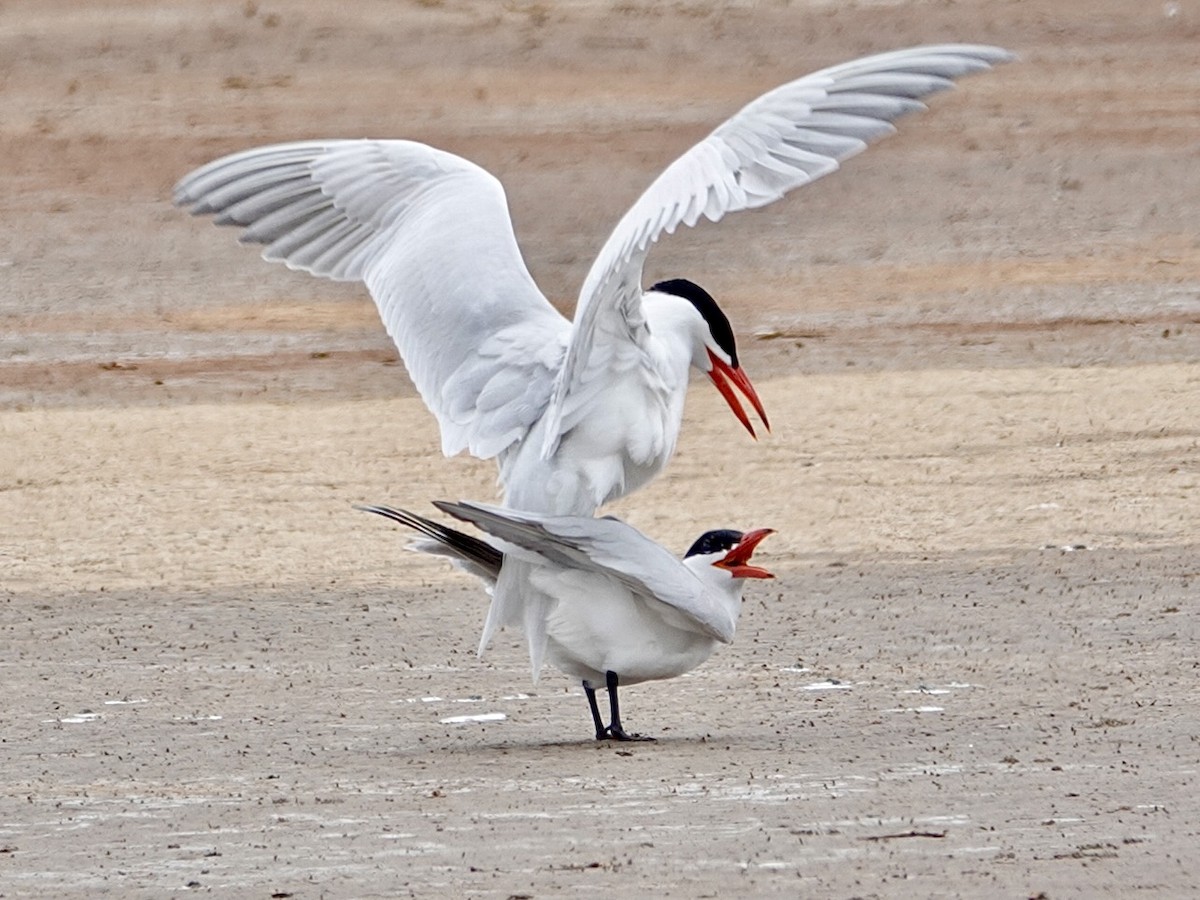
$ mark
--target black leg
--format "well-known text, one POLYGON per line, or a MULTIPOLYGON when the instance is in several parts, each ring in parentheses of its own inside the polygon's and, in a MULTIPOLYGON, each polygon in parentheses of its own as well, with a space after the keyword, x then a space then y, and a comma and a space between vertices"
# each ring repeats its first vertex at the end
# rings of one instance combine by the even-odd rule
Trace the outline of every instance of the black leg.
POLYGON ((597 740, 603 740, 607 735, 607 730, 601 718, 595 694, 595 690, 586 679, 582 683, 589 704, 595 727, 597 740))
MULTIPOLYGON (((654 741, 654 738, 637 734, 630 735, 624 731, 620 718, 618 695, 618 674, 609 670, 606 674, 606 683, 609 696, 611 719, 611 723, 604 733, 598 734, 598 740, 606 736, 613 740, 624 741, 654 741)), ((593 703, 595 699, 589 698, 593 703)))

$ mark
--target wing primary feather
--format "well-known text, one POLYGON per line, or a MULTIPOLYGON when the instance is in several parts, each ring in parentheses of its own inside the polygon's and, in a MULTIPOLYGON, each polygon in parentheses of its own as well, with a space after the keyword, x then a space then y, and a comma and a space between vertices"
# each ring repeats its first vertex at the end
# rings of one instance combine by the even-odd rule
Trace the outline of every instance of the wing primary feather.
POLYGON ((501 510, 478 504, 464 502, 432 501, 437 508, 458 519, 468 522, 502 540, 542 557, 551 563, 569 568, 582 567, 591 569, 591 559, 575 545, 563 541, 534 519, 524 517, 519 511, 501 510))
POLYGON ((474 563, 489 573, 493 578, 498 577, 503 560, 503 553, 481 540, 408 511, 383 505, 355 505, 355 509, 377 514, 406 526, 453 550, 465 560, 474 563))
POLYGON ((308 225, 316 218, 322 215, 332 218, 337 213, 332 200, 319 194, 315 196, 310 192, 295 202, 269 212, 248 225, 239 237, 239 242, 271 245, 277 241, 283 242, 296 237, 295 232, 308 225))
POLYGON ((298 195, 311 191, 312 187, 305 173, 288 173, 284 178, 277 169, 259 170, 249 176, 240 177, 210 192, 191 212, 195 215, 221 213, 222 218, 214 221, 218 224, 247 225, 280 205, 279 198, 289 203, 298 195))
POLYGON ((815 111, 833 110, 866 117, 890 121, 912 112, 923 111, 927 109, 924 103, 915 99, 875 93, 851 92, 832 93, 825 99, 812 102, 809 107, 815 111))
POLYGON ((289 206, 311 190, 311 185, 305 176, 297 176, 286 180, 273 182, 268 188, 258 193, 246 196, 240 191, 221 196, 215 193, 201 206, 197 206, 192 212, 196 214, 219 212, 213 219, 216 225, 247 225, 264 216, 289 206))
POLYGON ((275 170, 296 166, 303 168, 315 156, 327 151, 329 144, 321 142, 305 142, 254 148, 220 158, 197 169, 180 180, 173 191, 173 201, 176 205, 183 206, 199 202, 221 186, 256 172, 275 170))
POLYGON ((892 72, 873 72, 847 77, 833 82, 826 89, 830 95, 845 93, 865 93, 886 95, 916 99, 953 88, 953 80, 942 76, 919 73, 890 71, 892 72))

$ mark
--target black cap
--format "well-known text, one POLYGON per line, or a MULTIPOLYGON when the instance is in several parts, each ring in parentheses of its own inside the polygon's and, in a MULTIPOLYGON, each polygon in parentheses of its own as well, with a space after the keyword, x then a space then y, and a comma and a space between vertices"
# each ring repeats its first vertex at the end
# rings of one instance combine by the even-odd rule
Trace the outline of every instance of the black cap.
POLYGON ((662 281, 653 285, 651 290, 674 295, 691 302, 705 320, 716 344, 728 355, 733 369, 738 367, 736 344, 732 328, 728 319, 710 294, 697 284, 686 279, 679 278, 662 281))
POLYGON ((685 559, 695 555, 704 555, 719 552, 727 552, 741 542, 744 533, 728 529, 708 531, 697 539, 684 556, 685 559))

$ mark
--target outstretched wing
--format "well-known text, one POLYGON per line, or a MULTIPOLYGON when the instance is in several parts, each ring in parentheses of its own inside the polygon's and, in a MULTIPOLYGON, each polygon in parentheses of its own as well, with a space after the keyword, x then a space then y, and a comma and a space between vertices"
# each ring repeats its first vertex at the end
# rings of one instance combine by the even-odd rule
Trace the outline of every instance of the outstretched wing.
POLYGON ((244 227, 241 241, 265 245, 263 258, 333 280, 364 281, 418 391, 440 423, 443 451, 449 456, 464 449, 481 458, 491 458, 522 437, 545 410, 569 335, 570 324, 547 302, 532 279, 518 250, 501 184, 485 170, 453 154, 411 141, 331 140, 265 146, 224 157, 189 174, 175 188, 174 201, 198 214, 214 214, 216 224, 244 227))
POLYGON ((863 151, 870 143, 896 131, 891 122, 905 114, 926 109, 920 98, 951 88, 954 79, 1012 59, 1003 48, 976 45, 934 45, 874 55, 816 72, 766 93, 742 109, 668 167, 625 214, 600 251, 581 288, 566 362, 557 376, 542 456, 552 454, 578 403, 586 403, 590 373, 615 352, 602 344, 638 336, 644 323, 641 305, 643 264, 651 244, 680 225, 693 226, 703 217, 715 222, 728 213, 767 205, 793 190, 836 170, 841 162, 863 151))
POLYGON ((718 640, 727 643, 733 640, 736 623, 720 604, 710 597, 701 581, 668 551, 631 526, 615 518, 565 517, 540 516, 476 503, 434 501, 435 506, 452 516, 471 523, 499 539, 534 554, 551 565, 609 575, 640 595, 656 599, 671 606, 691 619, 706 633, 718 640))

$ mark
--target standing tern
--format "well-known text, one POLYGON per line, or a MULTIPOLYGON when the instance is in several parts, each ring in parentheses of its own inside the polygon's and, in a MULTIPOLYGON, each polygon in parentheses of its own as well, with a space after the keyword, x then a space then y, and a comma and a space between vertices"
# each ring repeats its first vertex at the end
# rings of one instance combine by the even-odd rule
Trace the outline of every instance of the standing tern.
POLYGON ((680 560, 632 527, 614 518, 540 516, 477 504, 434 501, 438 508, 491 534, 490 543, 406 511, 380 505, 357 507, 387 517, 424 535, 410 549, 442 556, 494 588, 506 559, 515 558, 529 564, 531 583, 553 600, 546 611, 547 660, 561 670, 581 680, 592 714, 597 740, 648 740, 626 732, 620 719, 618 686, 679 676, 703 663, 721 643, 732 642, 740 612, 745 579, 774 577, 768 571, 749 563, 754 550, 772 529, 710 531, 701 536, 680 560), (601 685, 608 690, 610 721, 605 725, 594 693, 601 685))
POLYGON ((241 241, 265 245, 263 258, 333 280, 364 281, 420 395, 439 422, 443 452, 497 459, 506 507, 557 515, 592 515, 601 505, 647 484, 665 465, 676 447, 690 367, 707 374, 751 435, 755 432, 733 389, 741 390, 768 429, 767 415, 740 363, 730 322, 710 294, 686 278, 662 281, 643 291, 643 269, 651 244, 677 227, 768 204, 838 168, 840 163, 895 130, 890 121, 926 107, 918 99, 952 87, 954 79, 1011 59, 997 47, 953 44, 918 47, 870 56, 816 72, 772 90, 750 103, 667 167, 618 222, 582 283, 573 323, 558 313, 540 292, 520 256, 501 183, 484 169, 451 153, 405 140, 317 140, 261 147, 226 156, 192 172, 177 183, 173 200, 196 214, 213 214, 217 224, 243 227, 241 241))

